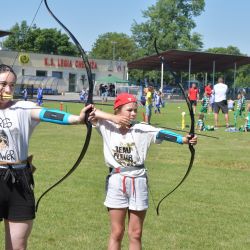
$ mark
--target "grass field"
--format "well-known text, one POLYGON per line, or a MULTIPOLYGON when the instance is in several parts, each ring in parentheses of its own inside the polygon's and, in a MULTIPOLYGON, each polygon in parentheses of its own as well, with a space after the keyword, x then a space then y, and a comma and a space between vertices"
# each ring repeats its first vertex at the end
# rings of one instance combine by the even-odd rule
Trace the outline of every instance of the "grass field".
MULTIPOLYGON (((215 131, 202 133, 218 136, 220 140, 199 137, 193 169, 183 185, 162 203, 159 217, 156 214, 153 201, 158 202, 161 197, 172 189, 180 180, 186 171, 190 158, 190 154, 187 146, 166 142, 160 145, 152 145, 146 163, 148 170, 151 191, 150 200, 150 205, 145 222, 143 237, 143 249, 151 250, 180 249, 240 249, 250 249, 250 164, 249 149, 250 133, 233 133, 225 132, 225 127, 221 127, 215 131)), ((87 154, 77 170, 64 182, 42 199, 29 243, 29 249, 36 250, 82 249, 97 250, 106 249, 109 232, 109 223, 107 211, 103 204, 105 178, 108 171, 104 164, 102 149, 102 139, 94 129, 87 154)), ((35 175, 36 187, 36 197, 66 173, 73 164, 79 154, 85 138, 86 130, 84 126, 61 126, 52 124, 42 123, 36 129, 30 143, 30 153, 35 155, 34 162, 37 168, 35 175)), ((185 103, 170 103, 163 109, 161 115, 153 115, 152 123, 158 126, 165 126, 175 128, 180 127, 182 110, 187 112, 185 103)), ((64 104, 68 112, 77 114, 81 108, 81 104, 64 104)), ((2 224, 0 238, 0 248, 3 249, 4 237, 2 224)), ((207 115, 206 124, 213 125, 213 115, 207 115)), ((123 249, 128 249, 128 241, 126 235, 123 242, 123 249)), ((46 107, 59 107, 58 103, 45 103, 46 107)), ((104 110, 112 112, 112 107, 106 106, 98 106, 104 110)), ((143 108, 139 108, 138 120, 142 119, 143 108)), ((225 125, 223 116, 220 114, 220 124, 225 125)), ((230 120, 233 125, 233 114, 230 114, 230 120)), ((188 114, 185 121, 189 124, 188 114)))

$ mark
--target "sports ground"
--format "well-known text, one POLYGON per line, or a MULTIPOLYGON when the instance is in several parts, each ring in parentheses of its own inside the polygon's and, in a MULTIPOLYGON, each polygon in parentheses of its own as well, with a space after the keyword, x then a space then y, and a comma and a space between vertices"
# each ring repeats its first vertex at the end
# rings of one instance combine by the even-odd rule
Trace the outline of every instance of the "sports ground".
MULTIPOLYGON (((154 205, 179 182, 185 173, 189 164, 190 154, 187 146, 166 142, 161 145, 152 145, 146 163, 148 170, 150 189, 150 205, 145 222, 143 234, 143 249, 153 250, 164 249, 250 249, 250 208, 249 189, 250 169, 249 148, 250 134, 241 132, 235 133, 225 132, 225 122, 220 113, 220 123, 222 127, 215 131, 201 133, 219 137, 219 139, 213 139, 199 136, 193 168, 183 185, 163 202, 160 209, 160 216, 157 216, 154 205)), ((108 170, 104 163, 102 151, 102 139, 93 128, 91 140, 87 153, 77 170, 65 181, 45 196, 40 205, 29 242, 29 249, 35 250, 88 249, 106 249, 109 232, 109 221, 107 211, 103 204, 105 193, 104 188, 105 180, 108 170)), ((37 169, 34 175, 36 184, 35 191, 37 197, 47 188, 53 184, 69 170, 78 156, 85 139, 86 127, 82 126, 63 126, 45 123, 41 123, 34 133, 30 143, 30 153, 34 155, 34 163, 37 169)), ((183 111, 188 113, 185 103, 173 103, 167 103, 161 115, 153 115, 151 123, 159 127, 163 126, 177 128, 181 126, 181 115, 183 111)), ((68 112, 78 114, 83 105, 72 103, 65 103, 64 107, 68 112)), ((59 108, 59 102, 45 102, 43 106, 59 108)), ((112 106, 98 105, 97 107, 112 113, 112 106)), ((213 114, 206 116, 206 124, 213 125, 213 114)), ((142 120, 142 113, 144 109, 140 106, 137 120, 142 120)), ((123 249, 128 249, 127 235, 123 242, 123 249)), ((3 233, 0 233, 0 248, 3 249, 3 233)), ((185 115, 187 130, 190 123, 189 115, 185 115)), ((230 123, 233 124, 233 114, 230 113, 230 123)), ((239 125, 244 123, 243 119, 238 121, 239 125)))

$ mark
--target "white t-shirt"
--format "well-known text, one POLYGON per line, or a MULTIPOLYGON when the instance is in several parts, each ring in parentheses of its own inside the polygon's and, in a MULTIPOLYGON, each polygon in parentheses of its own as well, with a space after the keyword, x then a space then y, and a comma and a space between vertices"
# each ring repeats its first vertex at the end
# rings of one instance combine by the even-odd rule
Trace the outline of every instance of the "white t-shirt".
POLYGON ((214 92, 214 99, 215 97, 214 101, 216 102, 220 102, 227 99, 226 96, 228 90, 228 86, 226 84, 222 83, 218 83, 214 85, 213 94, 214 92))
MULTIPOLYGON (((105 162, 108 167, 115 168, 121 167, 122 168, 126 168, 138 166, 143 165, 146 158, 147 152, 149 147, 151 143, 161 143, 161 141, 156 139, 156 134, 162 129, 158 128, 155 128, 149 125, 140 123, 136 124, 130 128, 128 132, 123 135, 120 133, 118 125, 109 121, 103 120, 99 120, 96 126, 98 132, 102 135, 103 139, 103 146, 105 162)), ((123 172, 121 174, 126 176, 135 177, 144 175, 146 170, 145 168, 136 170, 123 172)))
POLYGON ((213 104, 214 102, 215 96, 214 98, 214 93, 212 93, 209 99, 210 104, 213 104))
POLYGON ((158 95, 156 95, 155 100, 155 105, 158 105, 158 107, 161 103, 161 97, 158 95))
POLYGON ((0 109, 0 161, 8 162, 12 162, 23 161, 27 159, 28 155, 28 145, 30 137, 34 129, 39 123, 39 122, 31 119, 31 110, 36 107, 35 103, 28 101, 19 101, 10 107, 6 109, 0 109))

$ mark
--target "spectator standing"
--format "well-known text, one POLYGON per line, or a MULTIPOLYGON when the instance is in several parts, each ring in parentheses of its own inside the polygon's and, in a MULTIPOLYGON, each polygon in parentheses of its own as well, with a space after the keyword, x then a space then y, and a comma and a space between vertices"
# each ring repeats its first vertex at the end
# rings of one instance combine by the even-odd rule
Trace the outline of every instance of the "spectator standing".
POLYGON ((242 117, 242 97, 241 93, 238 93, 237 98, 237 104, 236 109, 234 113, 234 122, 236 128, 237 125, 237 120, 239 116, 242 117))
POLYGON ((80 101, 85 103, 87 99, 87 91, 85 89, 81 89, 83 90, 80 92, 80 101))
POLYGON ((218 115, 220 110, 221 110, 225 117, 226 127, 229 127, 229 119, 228 112, 227 97, 228 87, 224 82, 223 78, 221 77, 218 78, 218 82, 219 83, 215 84, 213 91, 214 95, 214 112, 215 128, 218 128, 218 115))
POLYGON ((247 115, 245 119, 245 126, 244 131, 246 132, 250 132, 250 104, 248 104, 247 109, 247 115))
POLYGON ((41 86, 40 86, 37 91, 37 103, 40 107, 42 105, 43 101, 43 90, 41 86))
POLYGON ((27 101, 28 97, 28 93, 27 88, 24 88, 22 92, 24 101, 27 101))
POLYGON ((160 91, 157 91, 155 97, 155 114, 158 113, 160 114, 161 113, 160 109, 162 105, 163 107, 162 97, 161 97, 162 95, 160 91))
POLYGON ((214 111, 214 94, 213 92, 210 96, 209 101, 209 114, 214 111))
POLYGON ((102 96, 102 92, 103 84, 100 84, 99 87, 98 91, 99 89, 99 96, 101 97, 102 96))
POLYGON ((211 83, 207 83, 207 85, 205 87, 204 92, 208 94, 207 95, 210 99, 211 93, 212 95, 212 90, 211 83))
POLYGON ((234 107, 235 105, 234 101, 230 98, 228 101, 228 110, 230 111, 234 111, 234 107))
POLYGON ((115 84, 110 84, 109 87, 110 96, 113 97, 115 96, 115 84))
POLYGON ((102 103, 107 102, 108 90, 108 89, 107 85, 104 85, 102 83, 100 88, 101 90, 102 103))
POLYGON ((241 102, 242 104, 241 109, 241 113, 243 113, 246 109, 246 99, 245 94, 246 96, 246 91, 243 89, 241 92, 241 102))
POLYGON ((145 105, 146 109, 145 122, 148 124, 150 124, 152 112, 152 108, 153 96, 153 87, 151 86, 147 86, 149 87, 145 89, 146 95, 146 103, 145 105))
POLYGON ((201 106, 202 104, 200 111, 202 113, 207 113, 209 104, 209 98, 207 92, 204 92, 204 93, 203 97, 201 101, 201 106))
POLYGON ((192 83, 192 85, 190 89, 189 87, 188 96, 188 97, 190 101, 192 108, 193 106, 194 115, 196 112, 197 100, 199 100, 199 91, 195 83, 192 83))

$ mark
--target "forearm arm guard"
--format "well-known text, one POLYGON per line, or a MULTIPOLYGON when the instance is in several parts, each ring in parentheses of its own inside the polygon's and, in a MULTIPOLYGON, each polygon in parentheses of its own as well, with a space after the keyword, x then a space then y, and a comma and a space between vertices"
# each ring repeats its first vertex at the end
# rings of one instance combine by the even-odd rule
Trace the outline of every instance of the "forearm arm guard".
POLYGON ((183 138, 180 134, 174 133, 168 130, 160 130, 157 135, 156 138, 160 140, 165 140, 178 143, 181 144, 183 144, 183 139, 181 138, 183 138))
POLYGON ((70 114, 62 111, 56 110, 54 110, 42 108, 42 109, 39 115, 40 120, 43 121, 59 124, 65 125, 69 125, 69 118, 70 114))

